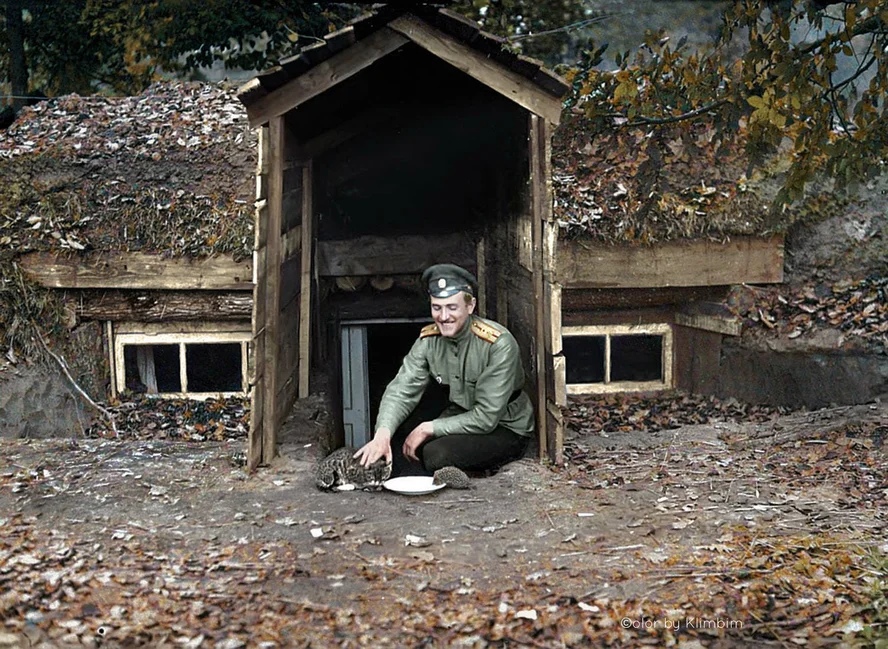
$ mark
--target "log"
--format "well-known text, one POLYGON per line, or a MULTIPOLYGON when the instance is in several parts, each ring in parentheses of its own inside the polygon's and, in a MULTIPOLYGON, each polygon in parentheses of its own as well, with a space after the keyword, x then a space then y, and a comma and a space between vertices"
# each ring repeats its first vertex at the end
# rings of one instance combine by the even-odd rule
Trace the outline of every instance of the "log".
POLYGON ((66 301, 80 318, 89 320, 157 322, 167 320, 250 320, 253 302, 252 291, 167 291, 157 292, 151 291, 99 290, 67 291, 66 301))

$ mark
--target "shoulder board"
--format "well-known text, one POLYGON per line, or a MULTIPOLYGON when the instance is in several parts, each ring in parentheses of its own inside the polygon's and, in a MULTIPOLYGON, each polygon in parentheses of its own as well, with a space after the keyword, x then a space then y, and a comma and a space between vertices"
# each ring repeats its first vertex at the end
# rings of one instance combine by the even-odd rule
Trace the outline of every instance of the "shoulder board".
POLYGON ((490 343, 495 343, 498 338, 501 334, 501 332, 495 328, 479 320, 473 320, 470 331, 480 338, 490 343))
POLYGON ((427 338, 425 337, 440 335, 440 332, 437 325, 433 323, 422 328, 420 332, 420 338, 427 338))

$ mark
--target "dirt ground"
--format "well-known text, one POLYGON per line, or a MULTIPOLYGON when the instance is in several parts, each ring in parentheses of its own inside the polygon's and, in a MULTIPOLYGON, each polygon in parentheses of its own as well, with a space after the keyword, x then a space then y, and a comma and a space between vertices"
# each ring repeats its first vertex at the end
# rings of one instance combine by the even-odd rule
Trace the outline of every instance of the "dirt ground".
POLYGON ((651 432, 570 435, 565 467, 551 467, 530 456, 463 491, 446 489, 424 496, 358 492, 324 493, 314 488, 312 470, 320 451, 321 426, 310 419, 291 419, 276 463, 248 477, 243 471, 241 442, 199 443, 91 439, 0 441, 0 647, 135 646, 168 647, 449 647, 676 646, 685 648, 751 646, 884 646, 888 633, 888 543, 885 539, 888 496, 888 405, 875 403, 782 416, 766 423, 718 423, 651 432))

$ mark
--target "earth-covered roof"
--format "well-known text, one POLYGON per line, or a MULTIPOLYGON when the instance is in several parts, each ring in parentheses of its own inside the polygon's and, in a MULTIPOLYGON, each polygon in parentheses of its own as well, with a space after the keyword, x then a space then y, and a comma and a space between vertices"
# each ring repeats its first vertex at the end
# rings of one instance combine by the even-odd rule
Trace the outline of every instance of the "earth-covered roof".
POLYGON ((650 244, 667 240, 706 238, 719 240, 732 235, 761 235, 774 225, 768 219, 773 185, 761 171, 748 175, 749 161, 740 138, 719 140, 712 125, 704 122, 632 127, 618 126, 602 131, 580 113, 570 114, 566 111, 554 135, 552 156, 554 211, 562 236, 568 238, 588 238, 606 242, 650 244))
POLYGON ((245 112, 232 87, 210 83, 159 82, 137 97, 63 96, 25 108, 14 123, 0 134, 0 256, 37 250, 104 251, 138 251, 179 256, 203 256, 217 252, 246 258, 253 247, 252 218, 257 150, 255 133, 247 124, 245 112))
MULTIPOLYGON (((257 140, 235 88, 216 83, 160 82, 136 97, 97 97, 63 96, 26 108, 8 130, 0 132, 0 256, 38 250, 71 251, 137 251, 191 257, 228 253, 240 258, 250 256, 253 244, 253 209, 257 140)), ((585 117, 567 112, 554 133, 552 151, 554 214, 563 237, 646 244, 685 238, 722 239, 732 235, 764 233, 768 228, 769 199, 761 181, 747 178, 747 159, 739 142, 716 145, 711 125, 592 131, 585 117)))

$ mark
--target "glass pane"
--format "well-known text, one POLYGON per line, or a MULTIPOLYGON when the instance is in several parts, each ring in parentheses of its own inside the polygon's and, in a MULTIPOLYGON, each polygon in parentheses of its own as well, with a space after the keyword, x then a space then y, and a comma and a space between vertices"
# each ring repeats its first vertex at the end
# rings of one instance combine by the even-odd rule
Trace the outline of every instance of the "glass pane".
POLYGON ((188 392, 235 392, 243 390, 242 377, 242 359, 240 343, 208 343, 204 344, 186 344, 186 361, 188 388, 188 392))
POLYGON ((125 377, 126 388, 136 393, 156 394, 181 391, 179 359, 179 346, 175 344, 163 344, 159 345, 124 345, 125 377))
POLYGON ((601 383, 605 382, 605 336, 564 336, 563 341, 563 351, 566 362, 566 380, 568 384, 601 383))
POLYGON ((613 335, 611 339, 611 382, 624 381, 664 381, 663 375, 662 356, 662 335, 625 335, 619 336, 613 335))

